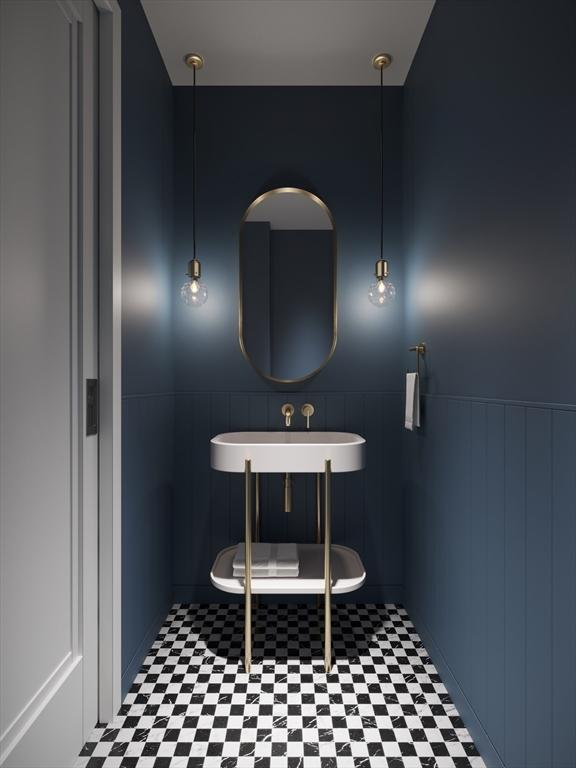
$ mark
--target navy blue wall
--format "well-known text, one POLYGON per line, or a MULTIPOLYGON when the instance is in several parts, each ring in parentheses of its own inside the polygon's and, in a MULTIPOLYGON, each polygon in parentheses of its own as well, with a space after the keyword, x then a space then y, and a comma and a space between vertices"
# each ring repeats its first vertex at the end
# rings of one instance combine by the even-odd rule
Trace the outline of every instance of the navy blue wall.
POLYGON ((171 85, 139 0, 122 0, 122 186, 122 300, 123 453, 122 524, 122 654, 123 690, 129 686, 171 603, 171 551, 174 413, 171 316, 173 297, 171 292, 173 99, 171 85))
POLYGON ((424 426, 420 433, 407 435, 407 532, 406 597, 408 608, 490 764, 516 768, 574 768, 576 764, 576 285, 576 79, 576 5, 572 2, 522 2, 438 0, 405 86, 404 103, 407 343, 428 342, 424 426))
MULTIPOLYGON (((209 570, 218 549, 242 539, 242 479, 209 471, 209 437, 231 429, 282 428, 280 405, 288 399, 299 406, 308 399, 317 407, 314 428, 345 429, 368 436, 369 470, 354 476, 336 478, 334 540, 359 548, 367 565, 368 585, 358 599, 397 599, 401 596, 402 560, 401 467, 402 299, 390 310, 374 308, 366 298, 379 248, 378 88, 198 88, 198 248, 209 293, 208 303, 197 311, 179 303, 174 312, 177 477, 174 528, 174 584, 177 599, 223 599, 209 584, 209 570), (241 353, 238 340, 238 245, 240 220, 251 201, 266 189, 287 185, 304 187, 320 196, 331 209, 337 228, 339 326, 337 350, 326 368, 313 379, 297 387, 279 388, 260 378, 241 353)), ((174 296, 182 283, 191 245, 191 133, 192 101, 190 87, 175 88, 176 166, 174 296)), ((393 276, 403 297, 401 253, 401 88, 385 89, 386 238, 393 276)), ((281 510, 281 480, 272 476, 264 487, 263 535, 285 540, 311 540, 313 528, 312 489, 304 477, 296 479, 294 512, 287 515, 281 510)), ((294 427, 304 426, 299 413, 294 427)))
MULTIPOLYGON (((243 358, 238 341, 238 277, 240 220, 249 204, 266 189, 289 185, 303 187, 319 195, 333 212, 338 238, 339 321, 338 348, 330 365, 299 389, 349 391, 399 391, 402 381, 401 360, 402 298, 392 309, 379 312, 366 299, 379 249, 378 88, 198 87, 198 249, 210 295, 207 304, 195 313, 180 302, 175 309, 174 347, 177 391, 270 391, 270 387, 243 358)), ((175 291, 183 281, 191 246, 192 97, 189 86, 175 89, 176 166, 175 171, 176 212, 175 291)), ((403 297, 401 254, 401 120, 402 88, 385 89, 386 170, 385 231, 392 275, 403 297)))

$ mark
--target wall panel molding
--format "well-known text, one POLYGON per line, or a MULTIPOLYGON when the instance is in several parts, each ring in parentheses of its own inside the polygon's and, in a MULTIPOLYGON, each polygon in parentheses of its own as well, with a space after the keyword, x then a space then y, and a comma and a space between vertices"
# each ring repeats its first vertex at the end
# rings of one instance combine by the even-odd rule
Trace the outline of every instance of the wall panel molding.
MULTIPOLYGON (((525 400, 521 400, 494 398, 486 398, 453 394, 441 393, 422 393, 422 397, 427 400, 455 400, 460 402, 477 403, 487 405, 496 405, 515 406, 539 409, 576 411, 576 404, 566 403, 542 402, 525 400)), ((424 386, 426 386, 426 379, 424 379, 424 386)))
POLYGON ((405 435, 407 519, 406 603, 409 611, 425 628, 431 642, 426 644, 433 658, 437 648, 439 666, 445 665, 506 768, 576 768, 576 730, 565 725, 576 722, 576 665, 573 651, 576 641, 576 412, 562 408, 548 408, 541 404, 521 406, 512 401, 505 404, 424 396, 425 418, 421 432, 405 435))

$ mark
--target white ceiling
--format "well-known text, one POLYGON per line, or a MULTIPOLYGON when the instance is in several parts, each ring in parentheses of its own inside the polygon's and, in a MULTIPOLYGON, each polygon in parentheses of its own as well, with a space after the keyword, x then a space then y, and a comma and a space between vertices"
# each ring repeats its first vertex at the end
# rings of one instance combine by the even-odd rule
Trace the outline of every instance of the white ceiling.
POLYGON ((169 74, 174 85, 191 85, 193 73, 183 62, 185 53, 198 52, 204 56, 206 63, 197 80, 200 85, 377 85, 380 74, 372 68, 371 59, 374 54, 384 51, 393 55, 393 63, 384 73, 385 85, 403 85, 434 4, 434 0, 141 0, 144 9, 169 74))

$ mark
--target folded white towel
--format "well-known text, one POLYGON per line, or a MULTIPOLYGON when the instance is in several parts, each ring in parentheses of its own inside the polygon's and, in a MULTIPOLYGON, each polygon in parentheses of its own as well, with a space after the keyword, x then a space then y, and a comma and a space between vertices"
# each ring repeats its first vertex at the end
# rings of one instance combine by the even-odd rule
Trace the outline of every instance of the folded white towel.
MULTIPOLYGON (((293 543, 267 543, 257 542, 252 544, 252 569, 268 567, 272 560, 278 568, 297 566, 299 561, 297 544, 293 543)), ((245 546, 243 542, 238 544, 236 554, 233 561, 234 567, 243 566, 245 559, 245 546)))
MULTIPOLYGON (((252 575, 257 576, 285 575, 290 576, 298 576, 299 566, 298 549, 296 543, 259 543, 252 543, 252 575)), ((233 562, 234 575, 243 577, 245 570, 245 548, 244 543, 237 544, 237 550, 233 562)))
MULTIPOLYGON (((299 568, 292 568, 280 569, 276 568, 260 569, 252 571, 252 578, 256 579, 261 578, 279 577, 284 578, 295 578, 299 576, 299 568)), ((241 568, 233 568, 233 578, 245 578, 245 567, 241 568)))
POLYGON ((406 378, 406 393, 405 416, 405 428, 412 431, 416 428, 420 427, 420 404, 419 381, 419 377, 417 373, 407 373, 406 378))

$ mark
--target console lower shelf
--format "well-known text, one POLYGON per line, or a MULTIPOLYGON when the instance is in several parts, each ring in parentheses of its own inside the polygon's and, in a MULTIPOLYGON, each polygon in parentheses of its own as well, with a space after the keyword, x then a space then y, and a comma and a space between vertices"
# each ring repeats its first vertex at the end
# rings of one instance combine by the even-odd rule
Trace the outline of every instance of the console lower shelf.
MULTIPOLYGON (((298 577, 282 577, 252 578, 252 594, 324 594, 324 544, 298 544, 300 566, 298 577)), ((332 594, 341 594, 354 591, 363 585, 366 577, 364 566, 357 552, 347 547, 339 545, 331 545, 332 586, 331 590, 332 594)), ((244 579, 233 576, 233 561, 236 551, 236 545, 219 551, 210 574, 213 585, 222 591, 235 594, 244 594, 244 579)))

